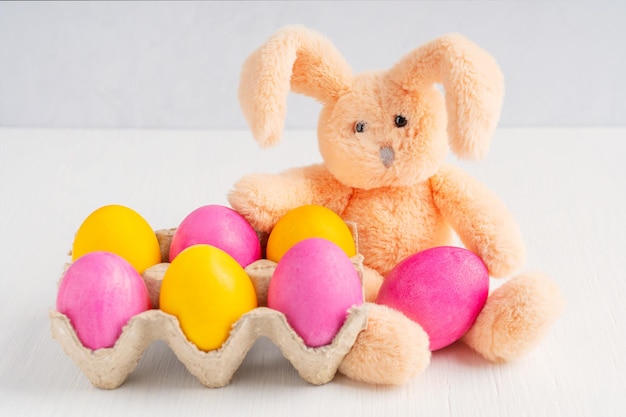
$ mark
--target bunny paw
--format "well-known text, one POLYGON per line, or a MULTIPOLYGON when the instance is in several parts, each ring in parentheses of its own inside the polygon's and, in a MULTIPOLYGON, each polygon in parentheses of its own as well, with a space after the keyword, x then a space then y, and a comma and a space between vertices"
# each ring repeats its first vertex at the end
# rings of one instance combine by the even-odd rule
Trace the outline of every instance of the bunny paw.
POLYGON ((546 278, 537 274, 523 274, 512 279, 493 292, 489 297, 485 306, 471 329, 463 336, 463 341, 488 360, 495 362, 504 362, 516 359, 534 348, 548 331, 563 309, 564 302, 556 285, 546 278))
POLYGON ((386 306, 371 304, 367 328, 361 332, 351 350, 346 356, 339 367, 339 371, 343 374, 354 380, 377 385, 399 385, 423 371, 429 364, 431 355, 428 335, 420 326, 399 312, 386 306))
POLYGON ((284 214, 291 209, 300 205, 298 187, 294 187, 290 178, 271 174, 252 174, 242 178, 234 185, 234 189, 228 194, 228 199, 233 209, 247 219, 256 230, 269 231, 284 214))

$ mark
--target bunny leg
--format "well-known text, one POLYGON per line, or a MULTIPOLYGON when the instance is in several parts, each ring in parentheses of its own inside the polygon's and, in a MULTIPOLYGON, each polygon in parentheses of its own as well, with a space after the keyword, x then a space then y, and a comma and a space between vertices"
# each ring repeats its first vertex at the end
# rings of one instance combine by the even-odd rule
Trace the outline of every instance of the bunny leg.
POLYGON ((418 324, 408 318, 398 311, 382 305, 370 304, 370 309, 367 328, 359 334, 352 348, 343 360, 339 367, 339 372, 354 380, 377 385, 399 385, 423 371, 429 364, 431 355, 428 335, 418 324))
POLYGON ((526 273, 518 276, 505 283, 491 294, 473 326, 463 337, 463 341, 485 358, 494 362, 504 362, 517 359, 535 347, 551 327, 563 309, 564 303, 559 291, 554 283, 540 274, 530 274, 526 273))

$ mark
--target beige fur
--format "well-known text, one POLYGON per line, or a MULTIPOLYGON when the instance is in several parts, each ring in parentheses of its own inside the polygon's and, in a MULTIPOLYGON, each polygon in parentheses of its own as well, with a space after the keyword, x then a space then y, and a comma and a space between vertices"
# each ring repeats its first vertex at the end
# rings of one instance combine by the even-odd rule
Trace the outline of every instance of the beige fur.
POLYGON ((466 247, 480 256, 488 268, 491 277, 506 277, 518 271, 525 264, 525 250, 521 234, 512 216, 501 201, 481 184, 457 168, 446 166, 429 179, 434 203, 441 214, 456 231, 466 247))
MULTIPOLYGON (((448 35, 432 41, 410 52, 388 71, 367 72, 353 76, 349 67, 331 42, 318 33, 299 26, 290 26, 279 31, 247 59, 243 67, 239 95, 243 111, 257 140, 264 146, 278 142, 283 129, 287 96, 290 89, 314 97, 323 104, 318 123, 318 141, 324 164, 298 168, 276 175, 260 174, 248 175, 237 182, 229 196, 230 204, 260 230, 269 231, 282 215, 291 209, 306 204, 320 204, 328 207, 347 220, 358 223, 360 252, 364 255, 366 298, 372 300, 383 276, 405 257, 430 247, 451 244, 454 230, 466 247, 480 256, 493 277, 508 277, 524 267, 525 251, 520 231, 503 203, 482 185, 458 169, 443 163, 449 149, 465 159, 485 156, 499 117, 504 89, 503 78, 497 64, 489 54, 461 35, 448 35), (406 118, 406 125, 397 127, 395 121, 398 114, 406 118), (435 88, 434 83, 441 83, 445 90, 445 97, 435 88), (364 123, 362 131, 356 128, 359 121, 364 123)), ((515 357, 541 336, 554 320, 559 302, 558 292, 550 284, 522 286, 512 283, 489 298, 485 312, 465 341, 488 359, 497 360, 515 357), (514 324, 493 318, 513 311, 528 313, 511 315, 514 324), (487 350, 479 341, 485 338, 496 341, 487 350)), ((429 356, 427 344, 408 346, 411 342, 403 336, 398 327, 406 326, 406 333, 414 332, 405 320, 390 318, 379 321, 375 318, 340 369, 352 378, 375 383, 396 383, 405 379, 391 363, 399 359, 383 362, 380 357, 393 349, 399 355, 416 355, 401 361, 414 367, 406 373, 412 375, 425 367, 424 357, 429 356)))
POLYGON ((296 92, 308 95, 323 102, 332 101, 345 89, 349 89, 351 77, 351 69, 336 50, 328 48, 328 41, 320 36, 310 36, 310 32, 296 26, 291 26, 285 28, 273 36, 247 59, 243 66, 239 94, 244 114, 247 117, 254 134, 261 144, 265 146, 276 143, 281 137, 286 110, 285 98, 290 89, 296 92))
POLYGON ((402 384, 419 373, 428 366, 431 356, 428 346, 429 342, 428 335, 418 324, 412 321, 398 311, 382 305, 372 304, 370 308, 367 331, 361 332, 351 350, 343 360, 339 367, 340 372, 353 379, 372 384, 397 385, 402 384), (367 362, 362 360, 368 358, 367 362))
POLYGON ((489 301, 478 317, 472 328, 463 336, 463 341, 487 359, 496 362, 506 362, 520 357, 535 347, 546 333, 564 308, 564 302, 557 287, 543 275, 526 273, 512 279, 496 290, 489 296, 489 301))

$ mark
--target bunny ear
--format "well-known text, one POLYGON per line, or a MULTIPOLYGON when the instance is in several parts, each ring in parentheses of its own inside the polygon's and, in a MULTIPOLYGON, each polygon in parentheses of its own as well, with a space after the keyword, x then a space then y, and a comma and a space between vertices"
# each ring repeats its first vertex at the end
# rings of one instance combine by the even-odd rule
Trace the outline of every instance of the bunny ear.
POLYGON ((466 38, 457 34, 449 34, 433 41, 413 51, 400 60, 389 72, 390 77, 408 91, 419 91, 434 83, 441 83, 445 90, 448 119, 448 132, 451 148, 459 157, 475 159, 483 157, 487 154, 490 139, 496 127, 500 114, 504 92, 503 76, 496 62, 488 53, 466 38))
POLYGON ((352 78, 351 69, 330 41, 318 33, 301 26, 287 26, 277 32, 271 37, 244 62, 239 89, 239 101, 254 136, 263 147, 277 143, 280 139, 285 120, 287 96, 290 90, 313 97, 325 104, 336 99, 339 94, 350 87, 352 78))

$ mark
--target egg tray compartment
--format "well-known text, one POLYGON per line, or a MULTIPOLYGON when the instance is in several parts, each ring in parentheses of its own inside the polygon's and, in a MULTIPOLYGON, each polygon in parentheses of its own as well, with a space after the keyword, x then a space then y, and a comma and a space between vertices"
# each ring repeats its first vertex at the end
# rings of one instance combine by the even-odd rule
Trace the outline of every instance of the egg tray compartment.
MULTIPOLYGON (((261 258, 244 269, 255 287, 259 307, 245 314, 233 325, 228 339, 219 349, 207 352, 200 350, 186 338, 181 329, 177 318, 158 309, 159 293, 162 279, 169 264, 164 262, 146 270, 143 275, 151 299, 152 309, 134 316, 127 324, 113 347, 94 350, 86 348, 80 341, 68 317, 58 311, 50 310, 49 315, 52 335, 83 372, 94 386, 104 389, 114 389, 122 385, 129 375, 136 367, 143 354, 150 344, 157 340, 164 340, 176 356, 199 382, 207 387, 216 388, 228 385, 250 349, 260 337, 266 337, 272 341, 305 381, 317 385, 325 384, 333 379, 342 360, 350 350, 360 332, 366 328, 369 308, 366 303, 350 309, 346 321, 329 345, 313 348, 306 346, 301 338, 291 327, 282 313, 267 307, 267 290, 277 263, 261 258)), ((163 260, 168 260, 169 246, 175 229, 157 230, 163 260)), ((362 278, 363 258, 357 251, 357 255, 350 259, 362 278)), ((348 223, 354 238, 358 243, 356 225, 348 223)), ((259 238, 264 249, 268 235, 259 233, 259 238)))

